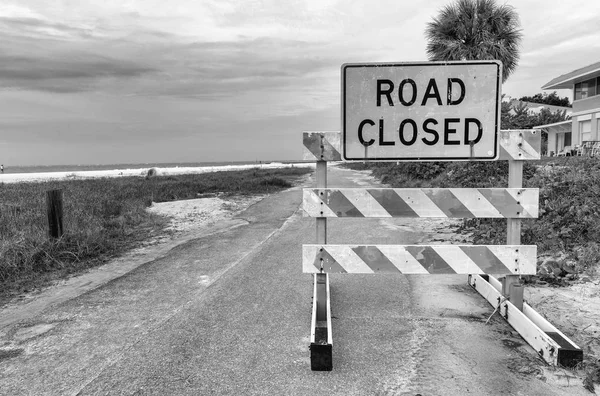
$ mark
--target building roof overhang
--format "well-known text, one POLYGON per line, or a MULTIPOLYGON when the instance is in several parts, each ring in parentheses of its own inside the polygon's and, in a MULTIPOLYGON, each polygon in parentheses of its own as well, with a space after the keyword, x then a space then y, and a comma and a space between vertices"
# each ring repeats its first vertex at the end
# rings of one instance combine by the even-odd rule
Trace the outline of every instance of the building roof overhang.
POLYGON ((571 132, 572 126, 572 120, 567 120, 563 121, 550 124, 541 125, 531 127, 534 129, 542 129, 549 130, 557 132, 571 132))
POLYGON ((552 89, 573 89, 573 84, 580 83, 578 82, 584 81, 596 76, 600 76, 600 61, 595 63, 587 66, 573 71, 555 78, 542 86, 541 89, 545 90, 552 89))

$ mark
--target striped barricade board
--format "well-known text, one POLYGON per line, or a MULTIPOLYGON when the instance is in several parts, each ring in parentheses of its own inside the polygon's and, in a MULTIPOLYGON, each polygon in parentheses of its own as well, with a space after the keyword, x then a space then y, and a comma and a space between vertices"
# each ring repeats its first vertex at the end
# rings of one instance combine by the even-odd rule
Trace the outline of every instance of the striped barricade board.
POLYGON ((378 218, 400 217, 469 218, 538 218, 539 189, 509 188, 346 188, 328 189, 306 188, 303 191, 303 204, 304 217, 355 217, 378 218))
POLYGON ((499 160, 539 160, 541 157, 541 132, 534 130, 501 130, 499 135, 500 151, 499 160))
POLYGON ((303 141, 304 151, 303 158, 308 160, 337 161, 341 161, 341 134, 337 131, 333 131, 331 132, 304 132, 303 137, 303 141))
MULTIPOLYGON (((534 130, 501 130, 499 137, 499 146, 500 144, 499 157, 500 160, 539 160, 541 151, 541 132, 534 130)), ((303 137, 304 148, 303 155, 303 160, 330 161, 342 161, 341 150, 341 133, 337 131, 332 132, 304 132, 303 137)), ((376 160, 370 159, 370 161, 378 161, 376 160)))
POLYGON ((536 273, 536 259, 537 247, 533 245, 347 245, 312 244, 303 246, 303 273, 354 273, 363 274, 384 273, 407 274, 487 274, 510 275, 530 275, 536 273))

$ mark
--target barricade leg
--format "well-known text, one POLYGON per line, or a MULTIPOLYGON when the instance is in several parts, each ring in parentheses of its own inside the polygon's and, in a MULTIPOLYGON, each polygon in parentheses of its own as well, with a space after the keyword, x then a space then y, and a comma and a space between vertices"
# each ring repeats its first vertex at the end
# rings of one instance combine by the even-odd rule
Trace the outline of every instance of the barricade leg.
MULTIPOLYGON (((523 307, 523 298, 524 288, 520 281, 519 276, 513 275, 507 275, 504 280, 502 294, 509 299, 516 308, 522 311, 523 307)), ((523 162, 521 161, 509 160, 508 188, 521 188, 523 184, 523 162)), ((509 218, 507 221, 507 244, 512 245, 519 245, 521 240, 521 219, 515 218, 509 218)))
POLYGON ((314 284, 313 307, 311 326, 311 342, 310 346, 311 356, 311 370, 316 371, 332 371, 332 348, 331 315, 329 285, 329 279, 328 274, 324 273, 314 274, 314 284))

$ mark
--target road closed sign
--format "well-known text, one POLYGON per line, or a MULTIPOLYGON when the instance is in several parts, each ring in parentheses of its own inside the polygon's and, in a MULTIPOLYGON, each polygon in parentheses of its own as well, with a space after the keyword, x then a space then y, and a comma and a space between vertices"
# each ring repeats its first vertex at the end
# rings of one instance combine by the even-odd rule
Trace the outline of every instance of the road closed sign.
POLYGON ((466 61, 462 62, 444 62, 343 64, 342 69, 342 147, 344 160, 385 160, 408 161, 454 160, 494 160, 498 158, 498 135, 500 124, 501 63, 497 61, 466 61))

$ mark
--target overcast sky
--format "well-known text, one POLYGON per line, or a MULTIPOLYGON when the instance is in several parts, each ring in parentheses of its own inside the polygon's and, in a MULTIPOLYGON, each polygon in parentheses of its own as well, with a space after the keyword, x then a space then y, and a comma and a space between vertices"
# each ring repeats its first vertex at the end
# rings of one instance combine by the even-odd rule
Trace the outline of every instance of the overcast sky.
MULTIPOLYGON (((347 62, 426 61, 424 27, 448 0, 411 1, 399 0, 372 1, 298 0, 287 1, 213 0, 1 0, 0 13, 0 164, 11 165, 89 164, 300 159, 302 130, 340 130, 340 65, 347 62)), ((540 87, 553 78, 600 60, 600 1, 528 1, 510 1, 520 15, 524 37, 519 68, 503 86, 503 93, 515 97, 542 92, 540 87)))

